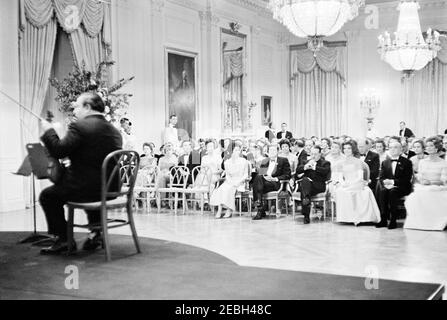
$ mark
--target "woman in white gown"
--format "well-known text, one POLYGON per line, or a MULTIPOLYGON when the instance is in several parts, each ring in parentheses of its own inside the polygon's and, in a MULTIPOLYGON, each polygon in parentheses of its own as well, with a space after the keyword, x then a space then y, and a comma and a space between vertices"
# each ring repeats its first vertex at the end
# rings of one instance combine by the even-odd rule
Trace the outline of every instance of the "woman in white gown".
POLYGON ((228 210, 223 218, 228 218, 232 216, 232 212, 235 211, 235 197, 236 191, 240 188, 244 188, 244 183, 248 177, 250 165, 247 160, 240 156, 241 152, 241 148, 239 145, 233 144, 233 151, 231 157, 225 161, 225 182, 212 193, 210 201, 210 205, 219 207, 215 218, 222 218, 222 208, 226 207, 228 210))
MULTIPOLYGON (((222 171, 223 171, 221 167, 222 161, 221 152, 220 148, 216 148, 216 143, 212 140, 207 140, 205 145, 206 149, 206 155, 204 155, 201 162, 201 166, 209 169, 208 174, 210 175, 209 180, 211 185, 210 190, 212 192, 216 183, 220 178, 222 171)), ((195 179, 199 181, 203 181, 203 179, 197 178, 195 179)))
POLYGON ((417 179, 418 183, 415 184, 413 193, 408 196, 405 202, 405 206, 407 211, 407 215, 404 228, 409 229, 432 230, 442 231, 446 228, 447 224, 447 161, 440 158, 438 153, 442 148, 442 141, 436 137, 431 137, 426 140, 426 150, 428 157, 419 161, 417 179))
POLYGON ((344 161, 339 162, 339 167, 334 171, 338 173, 338 177, 333 175, 332 178, 336 184, 335 196, 337 216, 337 222, 353 223, 357 226, 359 223, 370 222, 380 222, 380 212, 374 196, 371 190, 368 186, 369 180, 369 169, 365 162, 355 157, 356 151, 356 144, 347 141, 343 145, 343 152, 346 157, 344 161))

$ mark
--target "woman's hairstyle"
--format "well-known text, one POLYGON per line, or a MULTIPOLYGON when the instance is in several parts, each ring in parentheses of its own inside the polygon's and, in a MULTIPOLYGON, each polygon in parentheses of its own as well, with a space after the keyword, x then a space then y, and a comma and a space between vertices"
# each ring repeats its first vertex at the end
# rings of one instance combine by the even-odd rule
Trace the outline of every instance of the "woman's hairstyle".
POLYGON ((329 148, 331 147, 331 140, 328 138, 322 138, 321 141, 326 141, 329 148))
POLYGON ((338 145, 340 148, 341 150, 342 146, 342 143, 338 141, 334 140, 331 145, 331 146, 336 145, 338 145))
POLYGON ((349 141, 347 141, 342 144, 342 151, 344 154, 344 147, 348 145, 351 147, 353 156, 358 157, 359 157, 360 153, 358 149, 357 143, 354 142, 356 141, 351 140, 349 141))
POLYGON ((289 140, 287 139, 282 139, 279 143, 280 148, 282 148, 282 145, 287 145, 289 148, 289 150, 291 145, 289 140))
POLYGON ((435 148, 436 148, 438 152, 442 150, 443 147, 442 140, 440 140, 437 136, 433 136, 428 138, 427 138, 425 142, 426 146, 429 142, 431 142, 433 143, 435 148))
POLYGON ((208 139, 205 141, 205 145, 206 147, 209 143, 213 143, 214 146, 214 141, 212 139, 208 139))
POLYGON ((383 148, 384 152, 386 149, 386 144, 384 140, 380 139, 378 140, 377 141, 376 139, 375 144, 381 144, 383 148))
POLYGON ((414 141, 413 142, 413 146, 417 143, 419 143, 424 151, 425 149, 425 144, 423 140, 422 139, 418 139, 414 141))

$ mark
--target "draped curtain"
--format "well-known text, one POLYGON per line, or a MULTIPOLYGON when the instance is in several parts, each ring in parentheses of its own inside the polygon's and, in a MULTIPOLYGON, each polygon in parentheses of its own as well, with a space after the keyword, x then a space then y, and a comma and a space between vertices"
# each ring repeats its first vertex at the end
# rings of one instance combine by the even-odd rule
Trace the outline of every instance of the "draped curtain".
POLYGON ((324 47, 315 54, 308 49, 292 50, 291 55, 291 105, 292 127, 297 136, 310 136, 315 135, 320 137, 341 134, 342 114, 343 105, 346 101, 345 97, 346 55, 346 47, 338 47, 332 48, 324 47))
MULTIPOLYGON (((69 35, 75 62, 79 65, 84 62, 87 70, 94 70, 96 66, 105 56, 105 47, 110 46, 110 12, 104 3, 92 0, 20 0, 20 43, 19 47, 20 69, 20 102, 37 114, 41 114, 48 86, 54 54, 58 23, 69 35)), ((23 112, 23 137, 25 141, 38 138, 37 122, 29 113, 23 112)))
POLYGON ((243 130, 243 125, 242 121, 243 117, 243 87, 242 89, 243 81, 243 75, 244 71, 243 64, 243 54, 241 51, 236 53, 225 53, 223 58, 224 62, 223 73, 224 78, 223 81, 224 92, 223 96, 225 109, 225 123, 224 128, 233 131, 243 130), (227 105, 228 100, 237 104, 237 107, 233 108, 227 105))
MULTIPOLYGON (((55 46, 57 30, 57 26, 56 21, 50 20, 47 24, 38 28, 27 22, 20 40, 20 102, 29 108, 35 113, 39 115, 42 110, 45 97, 48 86, 55 46)), ((38 139, 38 124, 34 116, 22 109, 22 131, 24 142, 38 139)))
POLYGON ((447 39, 441 38, 442 49, 438 52, 438 56, 425 67, 421 70, 416 72, 412 78, 404 80, 403 101, 405 113, 408 125, 418 137, 428 137, 437 134, 443 133, 447 126, 447 39))

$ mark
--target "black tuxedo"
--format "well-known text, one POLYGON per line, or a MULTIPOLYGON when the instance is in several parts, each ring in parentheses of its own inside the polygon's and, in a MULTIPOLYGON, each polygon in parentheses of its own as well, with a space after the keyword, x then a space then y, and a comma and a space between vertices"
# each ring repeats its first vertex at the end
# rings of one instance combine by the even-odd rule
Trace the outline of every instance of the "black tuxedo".
POLYGON ((326 181, 330 180, 331 171, 330 162, 321 158, 316 162, 315 170, 309 169, 305 170, 304 167, 308 162, 307 160, 305 164, 299 165, 295 173, 295 178, 299 183, 299 189, 301 193, 302 207, 302 212, 305 217, 309 218, 310 208, 310 197, 311 197, 326 190, 326 181), (302 174, 304 174, 299 180, 298 176, 302 174), (306 199, 306 201, 302 201, 306 199))
POLYGON ((397 207, 400 199, 412 192, 412 181, 413 173, 412 162, 404 157, 399 156, 394 174, 393 173, 392 164, 393 162, 389 157, 382 162, 379 180, 377 187, 376 196, 378 200, 381 213, 381 221, 382 223, 386 222, 389 217, 392 222, 395 222, 397 218, 397 207), (394 180, 394 188, 390 189, 385 189, 383 181, 387 179, 394 180))
POLYGON ((265 133, 265 138, 268 139, 269 142, 271 142, 274 137, 275 139, 275 135, 273 131, 271 130, 267 130, 265 133))
MULTIPOLYGON (((49 233, 66 239, 66 223, 64 213, 64 206, 68 201, 85 202, 99 201, 101 193, 101 170, 103 161, 108 154, 122 148, 122 134, 101 115, 92 115, 71 124, 65 137, 61 140, 54 129, 47 130, 41 138, 51 156, 59 159, 68 157, 71 163, 60 183, 44 189, 40 195, 40 201, 47 219, 49 233)), ((88 212, 89 223, 99 222, 100 217, 97 211, 88 212)))
POLYGON ((270 162, 270 158, 266 158, 261 162, 259 170, 259 174, 254 178, 253 185, 253 197, 255 202, 259 200, 258 207, 262 205, 262 200, 263 194, 273 191, 277 191, 280 187, 280 180, 290 180, 291 176, 291 171, 289 162, 287 158, 277 157, 276 164, 271 176, 274 178, 278 178, 278 181, 268 181, 263 177, 267 172, 270 162))
MULTIPOLYGON (((285 138, 290 140, 293 137, 291 132, 290 131, 286 131, 285 138)), ((277 139, 279 140, 283 139, 282 136, 282 131, 279 131, 277 134, 277 139)))
POLYGON ((370 151, 368 151, 364 160, 364 162, 368 165, 370 173, 370 179, 371 181, 369 185, 373 192, 375 192, 377 183, 377 180, 379 176, 380 166, 380 157, 377 153, 370 151))
MULTIPOLYGON (((407 138, 413 137, 415 136, 411 129, 407 128, 403 129, 405 130, 403 136, 407 138)), ((400 129, 399 132, 399 136, 402 136, 402 129, 400 129)))
POLYGON ((306 164, 308 160, 308 156, 307 152, 303 149, 302 149, 301 153, 297 154, 298 159, 297 164, 297 169, 300 166, 304 166, 304 164, 306 164))
POLYGON ((194 168, 200 166, 201 164, 201 157, 199 152, 194 150, 188 155, 188 159, 185 161, 186 154, 184 154, 179 157, 179 161, 178 165, 181 166, 185 166, 189 169, 190 175, 189 174, 187 185, 193 184, 192 183, 192 172, 194 168))

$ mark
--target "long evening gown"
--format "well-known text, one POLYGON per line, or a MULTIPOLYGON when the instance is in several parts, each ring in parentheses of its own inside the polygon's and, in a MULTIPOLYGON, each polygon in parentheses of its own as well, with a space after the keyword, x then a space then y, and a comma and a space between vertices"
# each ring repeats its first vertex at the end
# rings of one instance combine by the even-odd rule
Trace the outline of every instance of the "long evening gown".
MULTIPOLYGON (((407 215, 404 228, 409 229, 432 230, 441 231, 445 229, 447 225, 447 186, 427 185, 415 184, 414 188, 414 192, 407 197, 405 204, 407 215)), ((418 179, 428 180, 432 183, 447 182, 447 161, 442 160, 434 161, 427 158, 419 161, 418 175, 418 179)))
POLYGON ((357 224, 365 222, 380 222, 380 212, 374 196, 371 190, 365 182, 369 177, 369 171, 364 162, 359 159, 351 158, 339 164, 342 170, 338 171, 339 177, 333 177, 334 180, 338 180, 342 183, 335 189, 335 195, 337 215, 337 222, 344 222, 357 224))

